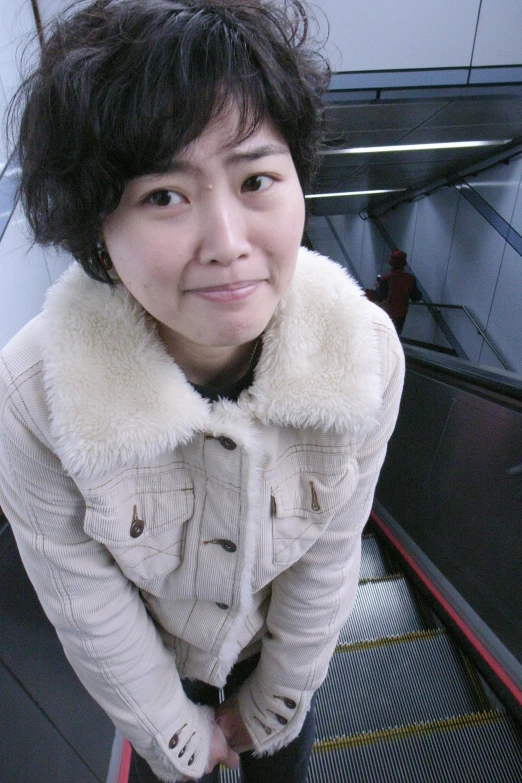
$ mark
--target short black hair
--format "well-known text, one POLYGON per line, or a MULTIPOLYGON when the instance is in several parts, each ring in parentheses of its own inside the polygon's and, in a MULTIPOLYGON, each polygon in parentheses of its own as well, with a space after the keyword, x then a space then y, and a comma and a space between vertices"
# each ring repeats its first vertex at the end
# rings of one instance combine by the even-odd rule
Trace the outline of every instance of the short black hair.
POLYGON ((71 253, 93 279, 112 282, 96 253, 105 219, 119 204, 126 182, 135 177, 165 171, 175 154, 200 135, 211 120, 233 102, 240 108, 239 135, 246 139, 268 116, 288 144, 303 190, 309 186, 316 164, 322 129, 322 97, 329 81, 329 68, 309 28, 316 21, 302 0, 97 0, 74 5, 64 17, 56 19, 45 38, 40 65, 21 85, 11 107, 10 120, 15 132, 21 169, 20 198, 36 243, 58 246, 71 253))

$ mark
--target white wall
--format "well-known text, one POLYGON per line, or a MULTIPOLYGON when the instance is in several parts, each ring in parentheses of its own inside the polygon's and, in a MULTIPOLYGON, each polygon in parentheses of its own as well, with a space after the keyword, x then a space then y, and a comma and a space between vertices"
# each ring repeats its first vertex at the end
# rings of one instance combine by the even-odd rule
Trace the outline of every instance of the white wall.
POLYGON ((349 273, 365 288, 374 287, 377 275, 382 273, 385 267, 385 261, 389 256, 389 252, 381 235, 370 220, 364 221, 356 215, 338 215, 329 217, 313 216, 307 219, 307 232, 316 251, 328 256, 346 268, 349 273), (337 239, 330 226, 328 220, 330 220, 337 235, 337 239), (339 246, 339 242, 344 247, 344 254, 339 246), (349 257, 349 262, 346 261, 345 254, 349 257))
MULTIPOLYGON (((318 4, 330 22, 330 44, 328 48, 334 71, 387 70, 456 67, 469 67, 472 58, 473 45, 481 0, 431 0, 425 3, 418 0, 321 0, 318 4)), ((490 0, 491 7, 516 4, 520 0, 490 0)), ((491 47, 484 32, 483 47, 490 54, 491 47)))
MULTIPOLYGON (((29 41, 36 31, 33 13, 30 0, 2 0, 0 7, 0 116, 2 124, 0 135, 0 173, 5 163, 7 155, 4 131, 5 108, 20 80, 20 75, 18 64, 29 41)), ((34 52, 38 49, 34 46, 28 50, 34 52)))
POLYGON ((482 0, 472 63, 473 66, 510 65, 522 64, 522 0, 482 0))
POLYGON ((71 5, 71 0, 37 0, 41 21, 44 26, 53 16, 71 5))
POLYGON ((32 318, 40 312, 48 286, 62 273, 70 261, 69 257, 50 251, 45 251, 40 247, 32 245, 28 240, 25 219, 18 208, 13 215, 0 244, 0 282, 1 298, 0 321, 0 349, 32 318))
MULTIPOLYGON (((22 214, 18 209, 11 218, 0 245, 0 349, 29 320, 40 311, 47 288, 66 266, 69 260, 52 252, 45 252, 40 248, 31 246, 22 214)), ((22 56, 29 67, 32 58, 38 53, 38 41, 34 39, 36 27, 30 0, 2 0, 0 11, 0 111, 3 121, 6 103, 12 96, 20 80, 20 64, 22 56), (32 40, 34 44, 27 49, 28 42, 32 40)), ((0 136, 0 174, 7 156, 3 122, 0 136)))

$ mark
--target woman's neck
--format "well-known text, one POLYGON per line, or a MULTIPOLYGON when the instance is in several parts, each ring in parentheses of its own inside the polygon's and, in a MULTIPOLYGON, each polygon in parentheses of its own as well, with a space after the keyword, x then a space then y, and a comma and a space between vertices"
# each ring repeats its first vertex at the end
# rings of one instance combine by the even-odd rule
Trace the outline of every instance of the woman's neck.
POLYGON ((178 335, 174 336, 171 331, 159 325, 159 333, 169 353, 185 374, 189 382, 201 386, 215 386, 233 383, 247 373, 252 361, 259 338, 239 346, 228 346, 224 347, 204 346, 189 341, 178 335))

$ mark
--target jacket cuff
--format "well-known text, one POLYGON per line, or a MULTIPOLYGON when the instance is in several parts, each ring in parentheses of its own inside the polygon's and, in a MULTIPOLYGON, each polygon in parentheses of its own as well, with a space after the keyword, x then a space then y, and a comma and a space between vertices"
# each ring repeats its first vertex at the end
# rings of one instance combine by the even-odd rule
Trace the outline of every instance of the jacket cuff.
POLYGON ((257 670, 245 681, 238 694, 239 711, 254 744, 254 752, 258 755, 271 755, 288 744, 299 735, 311 703, 313 691, 300 691, 272 683, 262 682, 257 670))
POLYGON ((156 735, 153 741, 152 753, 147 753, 145 757, 154 773, 159 779, 168 783, 175 783, 185 776, 197 780, 204 775, 207 766, 210 749, 210 745, 215 723, 214 711, 211 707, 199 706, 187 699, 187 709, 183 711, 182 717, 173 723, 169 730, 156 735))

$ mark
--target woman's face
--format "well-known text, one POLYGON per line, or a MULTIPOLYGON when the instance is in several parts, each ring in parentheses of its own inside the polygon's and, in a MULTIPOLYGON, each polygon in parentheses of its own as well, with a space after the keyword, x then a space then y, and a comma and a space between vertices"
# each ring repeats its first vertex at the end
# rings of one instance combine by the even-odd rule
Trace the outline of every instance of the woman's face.
POLYGON ((288 146, 269 121, 265 121, 252 136, 238 144, 229 142, 237 135, 237 113, 231 112, 227 117, 213 122, 198 139, 181 151, 166 174, 138 177, 127 184, 119 207, 107 218, 104 228, 104 240, 119 278, 134 297, 167 331, 169 341, 191 342, 201 346, 239 346, 257 337, 267 325, 292 277, 304 226, 304 198, 288 146))

